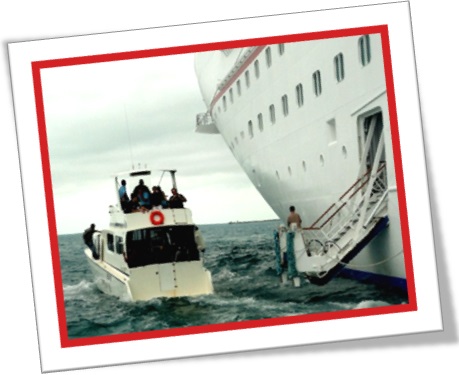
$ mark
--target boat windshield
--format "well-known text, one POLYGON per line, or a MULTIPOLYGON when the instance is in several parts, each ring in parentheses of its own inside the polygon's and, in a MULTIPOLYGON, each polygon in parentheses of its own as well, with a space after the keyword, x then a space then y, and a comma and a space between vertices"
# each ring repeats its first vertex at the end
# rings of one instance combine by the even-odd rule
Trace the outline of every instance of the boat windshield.
POLYGON ((127 261, 130 268, 143 266, 151 264, 156 264, 191 261, 199 260, 199 252, 195 240, 195 226, 189 225, 184 226, 167 226, 156 228, 148 228, 131 231, 127 233, 126 241, 127 261))

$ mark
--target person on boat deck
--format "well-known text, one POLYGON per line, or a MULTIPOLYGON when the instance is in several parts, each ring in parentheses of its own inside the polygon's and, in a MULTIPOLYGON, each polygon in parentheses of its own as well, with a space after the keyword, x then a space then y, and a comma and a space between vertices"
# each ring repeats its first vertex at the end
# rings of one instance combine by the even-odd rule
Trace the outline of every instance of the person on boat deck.
POLYGON ((139 200, 137 195, 136 197, 132 192, 130 201, 127 203, 127 207, 126 208, 125 213, 144 212, 149 211, 144 207, 143 207, 139 204, 139 200))
POLYGON ((171 191, 172 195, 169 199, 169 208, 182 208, 184 207, 183 203, 187 201, 185 197, 181 194, 179 194, 176 188, 172 188, 171 191))
POLYGON ((151 194, 148 188, 144 183, 143 179, 139 179, 139 183, 134 189, 133 194, 138 197, 138 203, 140 207, 143 207, 149 209, 151 208, 150 198, 151 194))
POLYGON ((93 258, 95 259, 99 259, 99 255, 96 250, 95 246, 93 242, 93 234, 101 231, 96 230, 95 228, 95 224, 91 224, 90 227, 85 230, 83 234, 83 238, 84 242, 92 252, 93 258))
POLYGON ((164 193, 161 189, 160 186, 153 186, 152 188, 152 192, 151 199, 152 207, 157 209, 160 208, 166 208, 167 206, 167 201, 164 193))
POLYGON ((302 221, 300 215, 295 212, 295 208, 294 206, 290 206, 289 211, 290 209, 290 213, 287 220, 288 227, 292 226, 290 225, 292 224, 296 224, 297 228, 301 228, 301 225, 302 221))
POLYGON ((121 205, 121 208, 125 211, 127 207, 127 203, 129 202, 129 198, 127 194, 126 187, 126 182, 124 179, 121 181, 121 185, 118 191, 119 191, 119 197, 121 205))

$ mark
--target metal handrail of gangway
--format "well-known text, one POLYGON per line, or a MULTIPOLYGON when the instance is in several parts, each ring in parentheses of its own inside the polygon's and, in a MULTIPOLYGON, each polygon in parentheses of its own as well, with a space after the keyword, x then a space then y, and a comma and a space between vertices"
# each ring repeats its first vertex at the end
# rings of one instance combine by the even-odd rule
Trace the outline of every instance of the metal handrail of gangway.
MULTIPOLYGON (((336 241, 346 227, 351 228, 354 221, 357 221, 361 214, 363 199, 364 201, 364 192, 370 180, 371 171, 369 171, 356 180, 346 192, 341 195, 338 201, 328 207, 324 212, 311 226, 300 228, 305 242, 318 241, 323 244, 328 241, 336 241), (339 220, 333 226, 332 220, 343 212, 345 208, 349 208, 347 214, 341 216, 339 220), (359 192, 363 193, 353 203, 352 201, 359 192), (323 223, 319 224, 325 217, 326 219, 323 223), (325 227, 330 224, 329 228, 325 227)), ((375 183, 372 187, 377 183, 378 191, 375 191, 372 197, 372 207, 373 209, 365 222, 364 227, 366 227, 379 209, 384 200, 387 195, 387 184, 384 177, 386 166, 386 162, 381 162, 376 173, 375 183)))

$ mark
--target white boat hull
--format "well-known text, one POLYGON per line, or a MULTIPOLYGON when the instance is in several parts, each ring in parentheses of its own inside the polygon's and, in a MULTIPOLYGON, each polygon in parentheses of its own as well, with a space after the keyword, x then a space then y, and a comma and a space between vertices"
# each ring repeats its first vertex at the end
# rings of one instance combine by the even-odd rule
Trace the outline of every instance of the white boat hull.
POLYGON ((90 250, 86 248, 85 253, 96 284, 99 289, 106 294, 115 296, 125 300, 138 301, 146 301, 156 298, 166 297, 166 298, 190 296, 213 294, 213 287, 210 272, 204 268, 201 261, 158 264, 130 269, 128 274, 121 272, 103 261, 94 259, 90 250))

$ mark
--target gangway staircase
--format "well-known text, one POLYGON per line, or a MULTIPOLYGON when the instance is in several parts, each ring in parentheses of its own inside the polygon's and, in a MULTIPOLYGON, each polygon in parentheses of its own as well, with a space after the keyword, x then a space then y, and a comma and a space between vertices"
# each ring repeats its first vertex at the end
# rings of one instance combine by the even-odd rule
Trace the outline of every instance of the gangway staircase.
MULTIPOLYGON (((367 157, 362 158, 358 179, 339 198, 336 202, 329 206, 321 216, 310 226, 302 228, 291 228, 281 227, 276 235, 276 250, 278 254, 277 258, 283 265, 278 264, 278 273, 283 268, 287 268, 288 279, 295 278, 302 273, 312 284, 322 285, 326 284, 335 276, 374 238, 388 225, 388 194, 386 170, 386 163, 381 160, 384 144, 381 135, 371 169, 367 167, 367 157)), ((369 139, 364 150, 364 155, 368 155, 369 139)))

